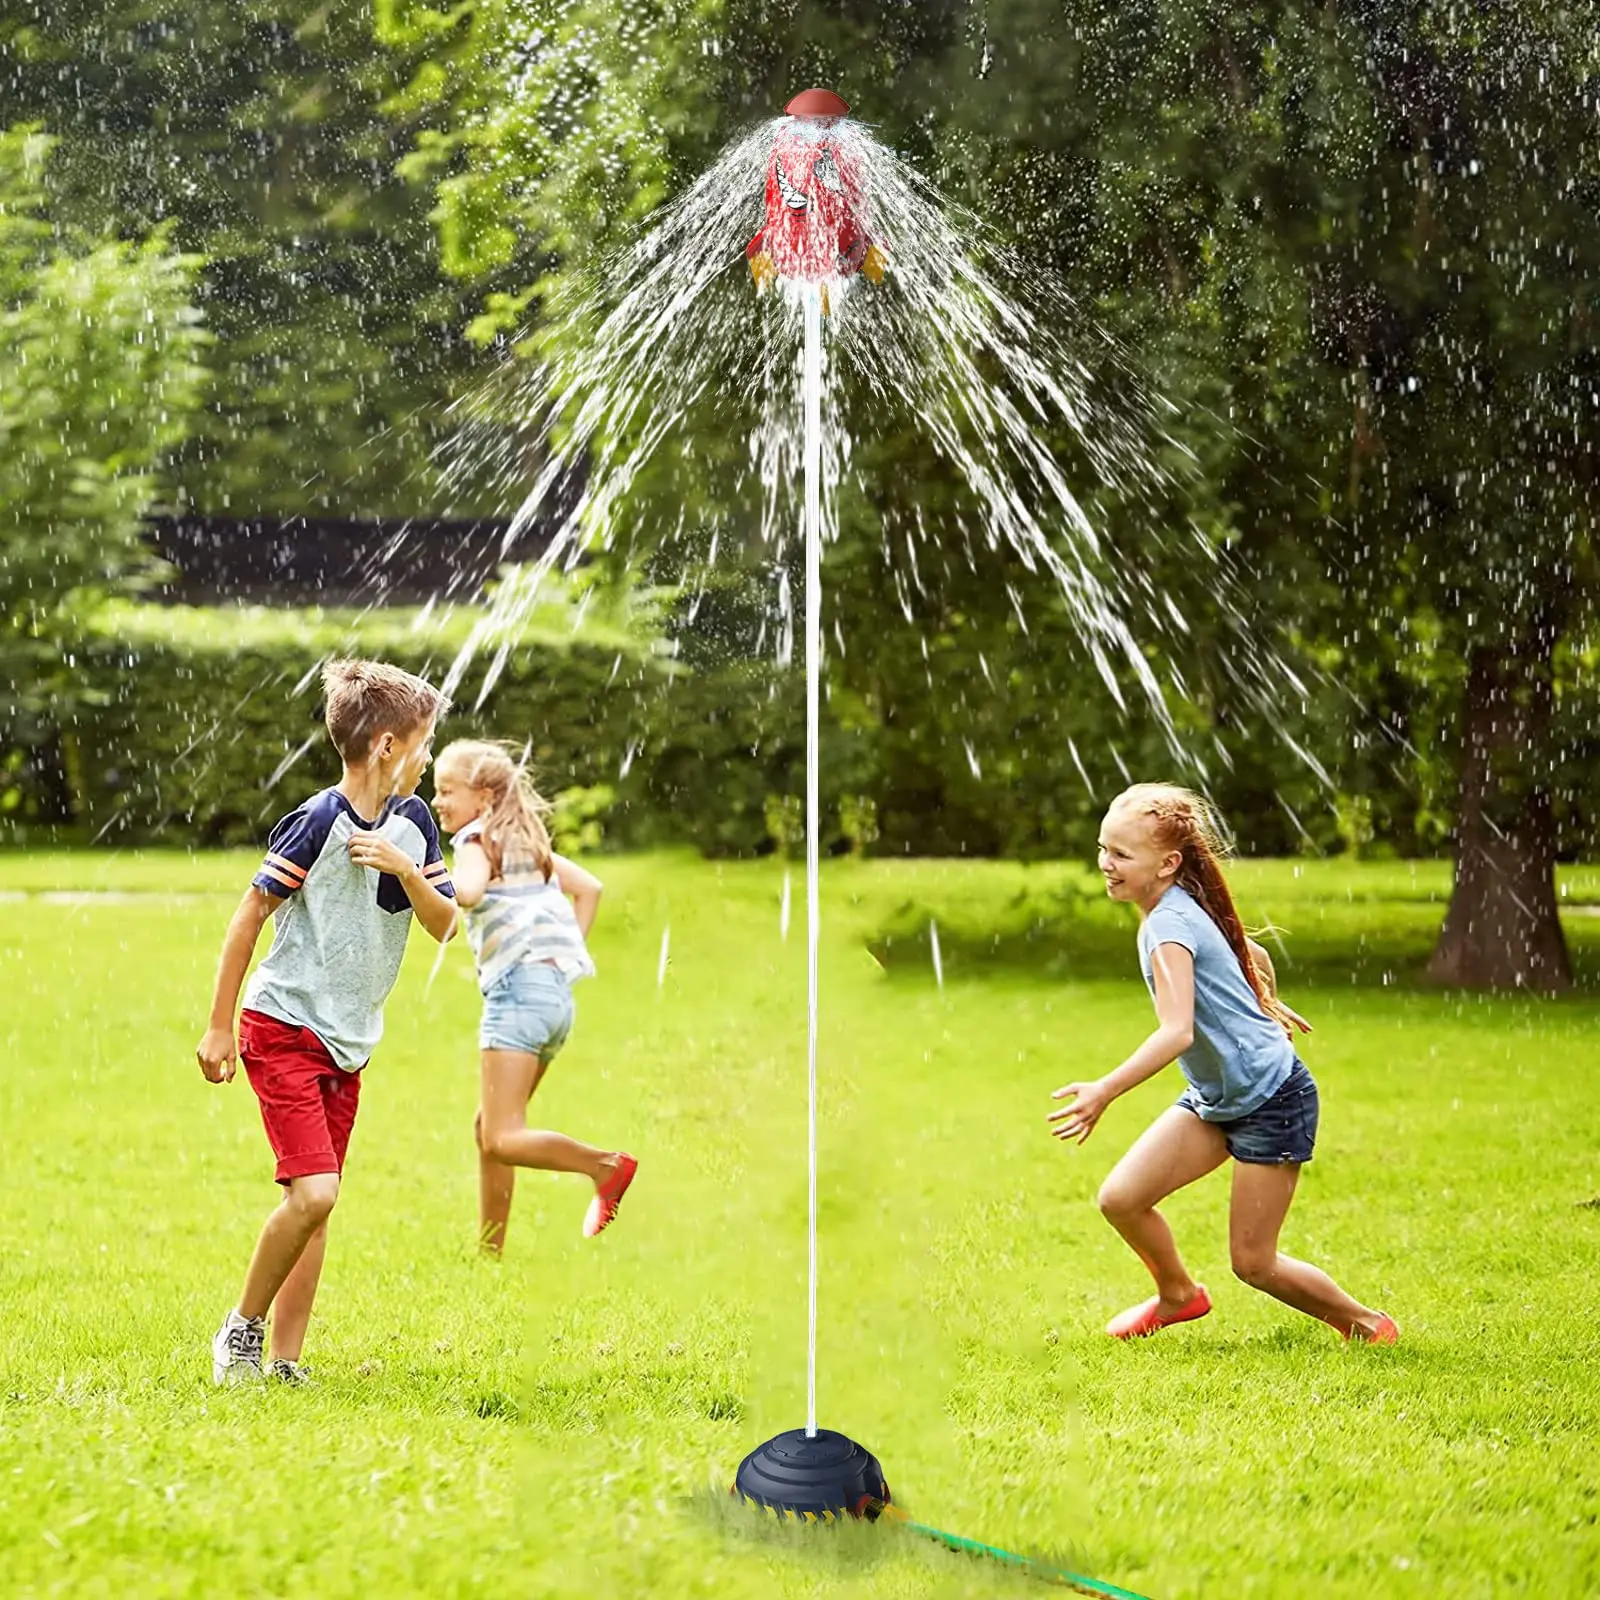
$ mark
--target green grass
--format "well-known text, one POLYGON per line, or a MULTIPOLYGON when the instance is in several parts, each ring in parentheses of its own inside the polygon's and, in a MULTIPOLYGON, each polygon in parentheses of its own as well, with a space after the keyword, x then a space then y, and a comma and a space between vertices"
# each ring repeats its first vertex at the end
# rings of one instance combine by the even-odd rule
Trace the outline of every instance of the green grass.
MULTIPOLYGON (((673 855, 615 860, 577 1031, 537 1102, 541 1121, 642 1155, 641 1179, 615 1229, 595 1244, 577 1237, 585 1196, 576 1180, 525 1176, 503 1264, 473 1257, 474 986, 458 949, 428 987, 433 947, 416 936, 368 1082, 308 1356, 321 1381, 309 1392, 212 1390, 206 1348, 275 1191, 248 1086, 207 1087, 192 1062, 221 929, 254 858, 152 854, 0 857, 0 1114, 9 1144, 0 1201, 0 1593, 16 1595, 1014 1596, 1036 1586, 880 1527, 786 1533, 730 1512, 722 1492, 749 1447, 804 1418, 804 905, 781 943, 775 864, 718 868, 673 855)), ((1078 873, 990 864, 839 862, 826 873, 820 1416, 878 1451, 897 1497, 925 1521, 1004 1547, 1037 1551, 1150 1596, 1582 1596, 1600 1591, 1600 1291, 1590 1273, 1600 1242, 1600 1104, 1593 1087, 1600 1006, 1591 990, 1555 1004, 1434 995, 1414 981, 1448 884, 1437 866, 1243 863, 1236 879, 1249 915, 1286 929, 1285 987, 1318 1026, 1305 1051, 1322 1087, 1325 1121, 1284 1241, 1403 1323, 1398 1349, 1355 1349, 1230 1279, 1221 1177, 1176 1198, 1169 1213, 1218 1309, 1208 1321, 1128 1349, 1099 1334, 1106 1316, 1145 1292, 1141 1270, 1094 1211, 1095 1186, 1176 1085, 1169 1076, 1114 1107, 1087 1147, 1066 1151, 1044 1136, 1050 1088, 1114 1064, 1150 1024, 1126 915, 1077 894, 1078 873), (925 928, 937 916, 947 982, 934 987, 925 928)), ((1600 971, 1600 874, 1567 876, 1579 970, 1600 971)))

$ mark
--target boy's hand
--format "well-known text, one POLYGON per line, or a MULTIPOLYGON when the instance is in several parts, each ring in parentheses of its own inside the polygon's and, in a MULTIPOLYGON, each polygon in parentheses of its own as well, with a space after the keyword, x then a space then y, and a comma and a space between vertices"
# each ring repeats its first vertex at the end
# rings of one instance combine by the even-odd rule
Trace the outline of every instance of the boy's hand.
POLYGON ((202 1072, 207 1081, 214 1083, 227 1083, 235 1077, 237 1062, 237 1046, 232 1028, 213 1028, 207 1030, 196 1050, 196 1055, 202 1072))
POLYGON ((1072 1105, 1048 1114, 1047 1121, 1060 1124, 1051 1129, 1052 1135, 1061 1140, 1075 1140, 1081 1144, 1088 1138, 1114 1096, 1102 1079, 1087 1083, 1071 1083, 1053 1092, 1052 1099, 1075 1097, 1072 1105))
POLYGON ((350 858, 355 864, 376 869, 404 880, 419 870, 412 858, 391 841, 374 832, 356 831, 351 837, 347 847, 350 858))

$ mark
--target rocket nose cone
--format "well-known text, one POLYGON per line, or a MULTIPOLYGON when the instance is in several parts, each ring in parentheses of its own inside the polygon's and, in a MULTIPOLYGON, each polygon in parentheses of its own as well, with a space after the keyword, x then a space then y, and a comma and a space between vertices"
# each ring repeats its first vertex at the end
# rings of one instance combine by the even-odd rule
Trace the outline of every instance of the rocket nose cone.
POLYGON ((816 118, 840 118, 849 115, 849 106, 841 97, 831 91, 819 88, 812 88, 801 92, 792 99, 785 108, 785 113, 792 116, 816 118))

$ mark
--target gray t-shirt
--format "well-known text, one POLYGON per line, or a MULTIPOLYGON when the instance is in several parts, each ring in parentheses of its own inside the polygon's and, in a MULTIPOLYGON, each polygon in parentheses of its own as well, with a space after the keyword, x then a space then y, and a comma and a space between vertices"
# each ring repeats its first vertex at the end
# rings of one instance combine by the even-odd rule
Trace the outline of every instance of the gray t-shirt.
POLYGON ((1283 1084, 1295 1063, 1294 1051, 1281 1026, 1266 1014, 1221 930, 1196 900, 1181 885, 1172 886, 1140 925, 1138 943, 1142 973, 1153 997, 1155 990, 1151 954, 1161 944, 1176 943, 1191 952, 1194 969, 1194 1023, 1192 1047, 1180 1057, 1180 1067, 1193 1092, 1194 1107, 1204 1121, 1230 1121, 1256 1110, 1283 1084))
POLYGON ((247 984, 243 1007, 312 1030, 325 1044, 338 1067, 354 1071, 364 1066, 383 1033, 382 1008, 397 976, 414 912, 399 878, 351 862, 346 848, 353 832, 370 829, 394 843, 423 868, 427 880, 446 897, 454 895, 431 811, 416 795, 390 800, 372 824, 361 818, 338 789, 326 789, 313 796, 273 827, 264 861, 252 883, 283 900, 274 915, 275 935, 270 950, 247 984))

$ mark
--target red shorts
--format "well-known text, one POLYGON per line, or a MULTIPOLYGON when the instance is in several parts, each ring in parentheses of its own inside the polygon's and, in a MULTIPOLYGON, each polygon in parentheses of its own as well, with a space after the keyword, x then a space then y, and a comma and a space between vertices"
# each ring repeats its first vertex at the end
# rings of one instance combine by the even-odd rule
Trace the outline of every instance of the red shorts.
POLYGON ((321 1039, 312 1030, 247 1009, 240 1016, 239 1046, 249 1081, 257 1097, 265 1130, 277 1159, 276 1178, 281 1185, 301 1176, 341 1172, 358 1106, 361 1072, 339 1069, 321 1039))

